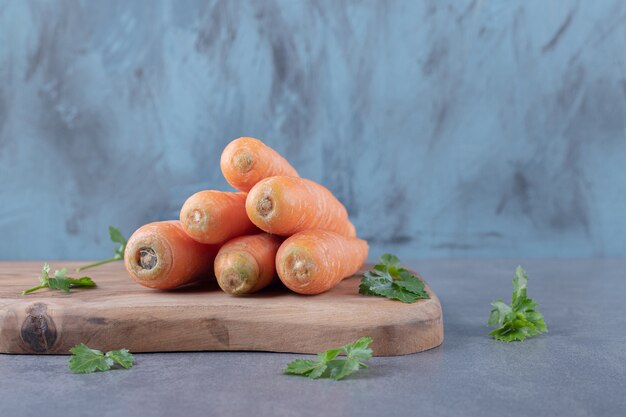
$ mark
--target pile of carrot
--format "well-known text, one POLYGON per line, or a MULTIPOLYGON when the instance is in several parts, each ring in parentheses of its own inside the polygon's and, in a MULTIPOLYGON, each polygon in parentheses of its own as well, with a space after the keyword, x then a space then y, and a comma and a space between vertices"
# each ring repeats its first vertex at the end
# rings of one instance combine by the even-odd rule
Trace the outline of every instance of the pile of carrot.
POLYGON ((126 269, 133 279, 144 286, 161 289, 173 289, 209 279, 214 275, 221 289, 232 295, 252 294, 279 280, 294 292, 301 294, 318 294, 329 290, 361 268, 369 254, 367 242, 356 237, 356 231, 343 204, 325 187, 313 181, 302 178, 286 159, 258 139, 243 137, 228 143, 221 156, 220 167, 226 180, 237 192, 210 190, 199 191, 188 198, 181 207, 179 220, 156 222, 140 227, 128 240, 124 258, 126 269))

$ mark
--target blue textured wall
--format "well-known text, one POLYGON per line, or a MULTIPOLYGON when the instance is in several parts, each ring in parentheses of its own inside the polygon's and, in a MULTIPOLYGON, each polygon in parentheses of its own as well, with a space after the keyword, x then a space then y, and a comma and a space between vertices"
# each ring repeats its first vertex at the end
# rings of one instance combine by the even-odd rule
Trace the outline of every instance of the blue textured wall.
POLYGON ((334 191, 347 206, 361 235, 371 241, 373 256, 386 249, 411 257, 474 256, 624 256, 626 246, 626 6, 625 1, 290 1, 0 1, 0 259, 97 258, 110 251, 106 227, 113 223, 128 233, 146 221, 176 217, 184 198, 202 188, 226 188, 218 167, 220 151, 229 140, 244 135, 260 137, 288 157, 303 175, 321 182, 334 191))

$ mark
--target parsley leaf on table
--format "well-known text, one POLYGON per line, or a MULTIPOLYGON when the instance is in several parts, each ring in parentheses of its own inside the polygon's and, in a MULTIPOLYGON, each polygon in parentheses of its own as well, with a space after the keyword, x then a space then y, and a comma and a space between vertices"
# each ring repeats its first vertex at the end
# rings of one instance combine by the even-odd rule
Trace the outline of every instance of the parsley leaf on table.
POLYGON ((74 278, 66 276, 67 268, 63 268, 55 271, 54 275, 50 277, 50 268, 48 264, 44 263, 41 273, 39 277, 40 284, 32 288, 22 291, 21 295, 24 295, 41 289, 48 288, 57 290, 61 290, 65 292, 70 292, 70 288, 83 287, 92 287, 97 286, 90 277, 86 277, 74 278))
POLYGON ((128 369, 132 367, 134 363, 134 356, 130 353, 128 349, 120 349, 118 350, 114 350, 106 353, 106 357, 113 359, 117 363, 124 368, 128 369))
POLYGON ((112 262, 123 260, 124 256, 124 252, 126 247, 127 241, 120 231, 120 230, 112 226, 109 226, 109 230, 110 240, 115 243, 120 243, 119 247, 114 249, 114 257, 100 261, 77 268, 75 272, 79 272, 83 270, 101 265, 112 262))
POLYGON ((73 347, 70 351, 72 355, 69 360, 68 365, 69 369, 75 373, 89 373, 97 371, 109 371, 116 363, 122 367, 127 369, 133 366, 134 362, 133 356, 127 349, 123 349, 110 351, 105 354, 98 350, 90 348, 82 343, 73 347))
POLYGON ((96 371, 96 370, 105 371, 109 370, 114 364, 113 359, 106 357, 100 350, 91 349, 82 343, 69 350, 72 354, 69 360, 68 365, 71 371, 77 373, 88 373, 96 371))
POLYGON ((372 358, 372 350, 367 347, 372 343, 371 337, 362 337, 356 341, 336 349, 331 349, 317 354, 317 358, 312 360, 308 359, 297 359, 289 363, 283 371, 288 374, 306 376, 312 379, 325 378, 331 378, 336 380, 340 380, 362 368, 368 368, 362 361, 372 358), (337 357, 342 354, 346 357, 337 357))
POLYGON ((359 293, 372 296, 380 296, 401 301, 407 303, 411 303, 415 302, 419 299, 426 299, 430 298, 428 294, 425 290, 424 283, 418 277, 399 265, 399 259, 395 256, 391 254, 385 254, 380 258, 380 262, 373 267, 373 269, 365 273, 359 287, 359 293))
POLYGON ((539 305, 531 299, 527 297, 527 288, 528 278, 526 273, 522 267, 518 265, 513 282, 513 292, 511 305, 508 305, 499 299, 492 302, 491 304, 493 308, 490 314, 488 325, 499 327, 489 333, 494 339, 507 342, 516 341, 522 341, 528 338, 548 331, 548 330, 541 313, 534 309, 539 305))

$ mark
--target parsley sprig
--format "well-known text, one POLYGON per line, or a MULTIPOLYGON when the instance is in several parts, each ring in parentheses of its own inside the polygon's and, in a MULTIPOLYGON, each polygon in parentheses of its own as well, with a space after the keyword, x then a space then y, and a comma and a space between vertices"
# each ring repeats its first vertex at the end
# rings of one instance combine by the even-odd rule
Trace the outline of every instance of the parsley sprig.
POLYGON ((289 363, 283 371, 288 374, 306 376, 312 379, 325 378, 331 378, 336 380, 340 380, 362 368, 369 367, 361 361, 370 359, 372 355, 372 350, 367 347, 373 342, 370 337, 363 337, 355 341, 339 348, 327 350, 317 354, 317 358, 312 360, 306 359, 297 359, 289 363), (345 358, 339 358, 338 355, 345 355, 345 358))
POLYGON ((110 351, 105 354, 98 350, 90 348, 82 343, 73 347, 70 351, 72 355, 69 360, 68 365, 69 369, 75 373, 89 373, 97 371, 109 371, 116 363, 120 366, 126 369, 131 368, 134 363, 134 357, 127 349, 123 349, 110 351))
POLYGON ((527 297, 527 288, 528 278, 526 273, 522 267, 518 265, 513 282, 513 292, 511 305, 508 305, 500 299, 496 300, 491 303, 493 307, 488 322, 488 326, 497 326, 499 327, 489 333, 494 339, 507 342, 516 341, 522 341, 528 338, 548 331, 548 330, 541 313, 535 309, 539 305, 531 299, 527 297))
POLYGON ((50 267, 48 263, 44 263, 41 273, 39 277, 40 284, 32 288, 22 291, 21 295, 25 295, 41 289, 48 288, 56 290, 61 290, 65 292, 70 292, 70 288, 83 287, 95 287, 96 285, 91 278, 86 276, 78 278, 74 278, 66 276, 67 268, 63 268, 55 271, 54 275, 50 277, 50 267))
POLYGON ((372 296, 380 296, 401 301, 407 303, 413 303, 420 299, 426 299, 431 298, 425 290, 424 284, 418 277, 399 265, 399 260, 395 255, 389 254, 385 254, 380 258, 380 262, 373 267, 373 269, 365 273, 359 287, 359 293, 372 296))
POLYGON ((119 247, 115 248, 114 251, 115 255, 111 258, 100 261, 77 268, 76 271, 77 273, 86 269, 102 265, 108 263, 123 260, 124 256, 124 252, 126 247, 127 241, 120 231, 120 230, 112 226, 109 226, 109 233, 111 241, 115 243, 120 243, 119 247))

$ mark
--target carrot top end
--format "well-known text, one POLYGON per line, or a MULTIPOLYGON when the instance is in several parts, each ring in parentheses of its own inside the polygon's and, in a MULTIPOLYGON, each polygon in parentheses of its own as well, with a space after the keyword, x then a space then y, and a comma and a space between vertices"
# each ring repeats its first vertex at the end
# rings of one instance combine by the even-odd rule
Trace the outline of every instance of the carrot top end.
POLYGON ((139 258, 138 263, 143 269, 147 270, 151 270, 156 266, 158 262, 158 258, 153 248, 149 247, 143 247, 139 249, 139 258))
POLYGON ((238 295, 243 294, 247 292, 251 289, 250 280, 251 277, 242 271, 238 271, 231 269, 221 274, 218 280, 220 287, 226 292, 233 295, 238 295))
POLYGON ((256 210, 260 217, 267 217, 273 212, 274 208, 274 201, 270 195, 266 195, 258 200, 256 204, 256 210))
POLYGON ((192 227, 198 229, 204 228, 207 223, 207 218, 206 213, 202 210, 198 208, 193 208, 186 212, 186 222, 185 222, 188 227, 192 227))
POLYGON ((226 292, 233 295, 239 295, 252 292, 259 280, 260 273, 258 264, 252 256, 244 253, 234 253, 222 259, 216 261, 226 264, 217 277, 219 286, 226 292))
POLYGON ((154 286, 163 277, 168 275, 164 272, 172 268, 172 259, 171 250, 167 244, 159 240, 149 239, 135 242, 127 249, 125 259, 128 269, 133 271, 133 275, 138 281, 147 286, 154 286))
POLYGON ((283 265, 284 273, 291 283, 299 287, 305 287, 309 285, 317 270, 317 266, 312 256, 306 251, 296 249, 288 253, 283 259, 283 265))
POLYGON ((250 153, 246 151, 241 151, 234 155, 232 159, 232 163, 235 168, 239 173, 244 174, 250 172, 254 166, 255 162, 254 156, 250 153))

